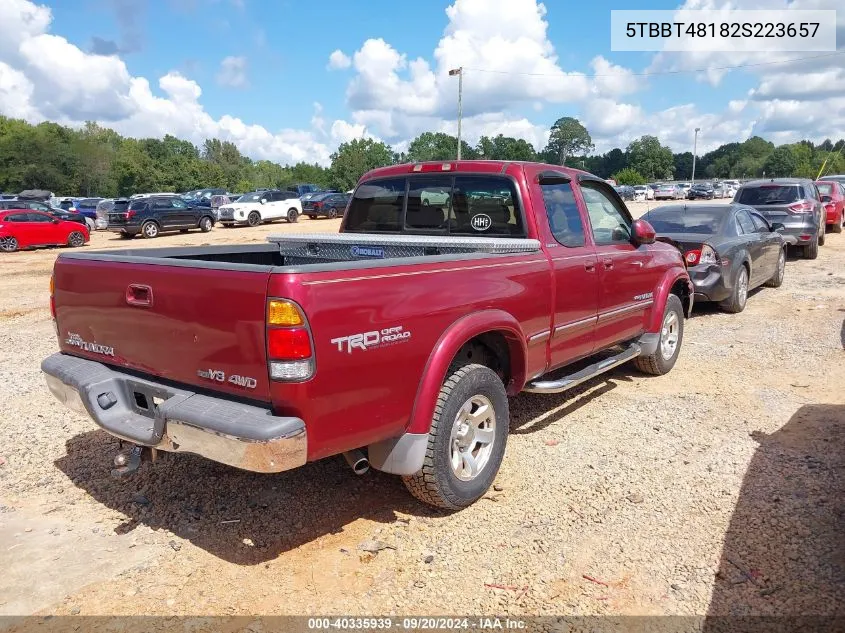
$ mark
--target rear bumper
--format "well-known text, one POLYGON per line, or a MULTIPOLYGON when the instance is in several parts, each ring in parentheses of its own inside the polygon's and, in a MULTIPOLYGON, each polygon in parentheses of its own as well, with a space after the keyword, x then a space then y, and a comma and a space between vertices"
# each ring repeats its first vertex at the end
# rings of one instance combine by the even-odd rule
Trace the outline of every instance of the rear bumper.
POLYGON ((268 473, 285 471, 302 465, 307 461, 307 437, 305 423, 299 418, 274 416, 269 409, 241 403, 228 398, 204 395, 116 371, 100 363, 57 352, 44 360, 41 365, 50 391, 70 409, 90 416, 98 426, 120 439, 166 451, 194 453, 212 460, 249 471, 268 473))
POLYGON ((724 273, 722 267, 718 265, 691 266, 688 270, 694 289, 694 294, 696 301, 722 301, 730 296, 733 288, 727 286, 724 273))

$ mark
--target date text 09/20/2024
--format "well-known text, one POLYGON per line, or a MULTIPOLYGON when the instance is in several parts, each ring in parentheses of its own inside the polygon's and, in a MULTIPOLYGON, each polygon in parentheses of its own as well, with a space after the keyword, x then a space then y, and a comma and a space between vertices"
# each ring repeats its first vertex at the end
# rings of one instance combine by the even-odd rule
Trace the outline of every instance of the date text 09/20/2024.
POLYGON ((377 617, 368 618, 364 617, 326 617, 324 618, 308 618, 307 625, 308 630, 388 630, 395 629, 415 631, 424 630, 521 630, 526 628, 525 620, 494 617, 463 618, 459 617, 411 617, 399 618, 377 617))

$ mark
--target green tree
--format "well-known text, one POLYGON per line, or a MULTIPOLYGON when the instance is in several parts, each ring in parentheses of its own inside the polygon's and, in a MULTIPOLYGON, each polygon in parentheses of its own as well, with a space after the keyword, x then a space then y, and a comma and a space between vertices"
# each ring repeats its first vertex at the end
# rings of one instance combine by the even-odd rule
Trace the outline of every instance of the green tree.
POLYGON ((536 152, 529 142, 523 140, 505 136, 501 134, 494 137, 482 136, 477 144, 476 151, 479 158, 495 160, 534 161, 537 157, 536 152))
MULTIPOLYGON (((441 132, 425 132, 412 140, 404 157, 407 162, 442 161, 455 160, 457 155, 457 137, 441 132)), ((462 159, 471 159, 476 158, 476 151, 463 140, 461 146, 462 159)))
POLYGON ((656 136, 646 135, 632 142, 627 147, 628 165, 649 180, 672 178, 674 171, 673 155, 670 149, 661 145, 656 136))
MULTIPOLYGON (((685 152, 673 155, 673 167, 674 175, 678 178, 685 178, 692 173, 692 169, 693 157, 692 152, 685 152)), ((697 163, 697 167, 702 167, 701 163, 697 163)))
POLYGON ((335 153, 331 154, 331 167, 332 181, 338 189, 344 191, 352 188, 363 174, 374 168, 391 164, 393 160, 393 152, 391 148, 382 142, 367 138, 362 138, 341 144, 335 153))
POLYGON ((611 177, 620 185, 641 185, 646 184, 646 180, 637 170, 630 168, 626 168, 616 173, 611 177))
POLYGON ((547 145, 543 152, 546 161, 556 164, 565 165, 567 158, 575 154, 589 154, 594 148, 591 137, 587 130, 577 119, 570 117, 561 117, 550 127, 550 137, 547 145))
POLYGON ((788 177, 794 174, 797 164, 796 158, 791 147, 785 145, 777 147, 768 157, 763 164, 763 170, 767 177, 788 177))

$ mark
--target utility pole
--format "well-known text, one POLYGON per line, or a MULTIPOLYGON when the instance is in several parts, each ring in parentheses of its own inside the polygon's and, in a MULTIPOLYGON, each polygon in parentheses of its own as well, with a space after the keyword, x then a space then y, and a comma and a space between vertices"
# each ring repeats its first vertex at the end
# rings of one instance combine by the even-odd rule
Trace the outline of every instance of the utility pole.
POLYGON ((462 79, 463 75, 462 70, 462 66, 458 68, 449 70, 449 75, 452 76, 458 75, 458 107, 457 130, 457 160, 461 161, 461 130, 462 108, 462 79))
POLYGON ((691 184, 695 184, 695 168, 696 164, 697 144, 697 136, 701 128, 697 127, 695 128, 694 141, 693 161, 692 166, 692 180, 691 184))

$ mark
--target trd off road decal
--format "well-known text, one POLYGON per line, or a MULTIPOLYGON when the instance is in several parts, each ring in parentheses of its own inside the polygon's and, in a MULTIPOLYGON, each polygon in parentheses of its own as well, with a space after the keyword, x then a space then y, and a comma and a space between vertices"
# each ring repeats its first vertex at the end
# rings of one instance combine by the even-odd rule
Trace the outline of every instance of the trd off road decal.
POLYGON ((401 326, 394 326, 394 327, 377 330, 331 339, 331 342, 337 346, 337 351, 351 354, 353 350, 361 350, 365 351, 408 341, 411 337, 411 332, 406 330, 401 326))
POLYGON ((93 342, 84 341, 79 334, 69 332, 65 342, 67 345, 74 346, 88 352, 114 357, 114 348, 110 346, 106 346, 93 342))

